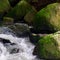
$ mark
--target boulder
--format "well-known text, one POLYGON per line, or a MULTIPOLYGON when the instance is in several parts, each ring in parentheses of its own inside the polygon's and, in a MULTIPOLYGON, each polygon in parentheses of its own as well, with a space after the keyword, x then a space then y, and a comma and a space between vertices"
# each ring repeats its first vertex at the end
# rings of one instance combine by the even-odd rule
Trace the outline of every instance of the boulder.
POLYGON ((48 32, 46 31, 54 32, 60 30, 60 4, 58 3, 52 3, 54 4, 49 4, 49 5, 42 9, 35 15, 33 23, 34 29, 39 32, 43 31, 48 32))
POLYGON ((0 0, 0 16, 2 16, 6 13, 11 9, 11 7, 8 0, 0 0))
POLYGON ((23 36, 21 37, 28 36, 30 32, 28 25, 23 23, 18 23, 8 26, 12 31, 14 31, 17 36, 23 36))
POLYGON ((37 12, 35 8, 33 6, 33 9, 27 13, 24 17, 25 22, 26 22, 30 25, 34 24, 33 23, 33 20, 35 15, 37 12))
POLYGON ((60 59, 60 33, 53 33, 55 34, 50 34, 40 39, 37 44, 34 50, 34 54, 38 56, 38 57, 42 59, 55 60, 60 59))
POLYGON ((32 10, 32 7, 28 2, 24 1, 19 1, 19 3, 9 12, 6 16, 8 17, 12 17, 16 19, 16 21, 18 21, 23 20, 25 15, 30 11, 32 10))
POLYGON ((14 23, 14 19, 9 17, 3 17, 3 24, 6 25, 10 25, 14 23))

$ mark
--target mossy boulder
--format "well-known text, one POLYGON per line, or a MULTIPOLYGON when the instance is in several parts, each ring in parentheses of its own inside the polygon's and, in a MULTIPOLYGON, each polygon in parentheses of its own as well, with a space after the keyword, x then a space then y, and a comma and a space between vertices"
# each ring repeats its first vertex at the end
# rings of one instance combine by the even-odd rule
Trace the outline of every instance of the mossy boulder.
POLYGON ((33 24, 33 20, 35 15, 37 12, 35 8, 33 6, 33 9, 27 13, 24 17, 25 22, 26 22, 31 25, 33 24))
POLYGON ((60 59, 60 33, 56 33, 54 34, 50 34, 46 36, 39 40, 35 48, 34 53, 34 54, 38 55, 39 58, 44 59, 48 59, 53 60, 60 59))
POLYGON ((0 0, 0 16, 1 16, 5 13, 7 13, 10 9, 11 7, 8 0, 0 0))
POLYGON ((60 3, 52 3, 54 4, 50 4, 44 8, 39 11, 35 16, 33 25, 35 30, 39 32, 42 31, 47 31, 45 32, 50 31, 51 31, 51 32, 60 30, 60 3))
POLYGON ((3 24, 6 25, 10 25, 14 23, 14 19, 9 17, 3 17, 3 24))
POLYGON ((12 12, 10 12, 5 16, 12 17, 18 20, 19 19, 20 21, 23 17, 24 18, 25 15, 27 15, 25 14, 32 10, 32 7, 28 2, 24 1, 19 1, 19 3, 10 11, 12 12))

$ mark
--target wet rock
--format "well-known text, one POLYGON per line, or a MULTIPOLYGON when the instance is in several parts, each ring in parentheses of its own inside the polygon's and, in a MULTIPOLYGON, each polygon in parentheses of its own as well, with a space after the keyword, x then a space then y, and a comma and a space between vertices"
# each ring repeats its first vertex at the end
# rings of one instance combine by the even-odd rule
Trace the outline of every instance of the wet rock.
MULTIPOLYGON (((14 54, 19 52, 19 48, 17 44, 15 43, 9 42, 11 41, 6 39, 0 38, 0 43, 2 43, 7 49, 7 50, 10 54, 14 54)), ((0 54, 2 52, 0 49, 0 54)))
POLYGON ((8 27, 10 28, 10 29, 15 32, 16 35, 17 33, 17 36, 23 36, 21 37, 26 36, 28 36, 30 32, 28 25, 23 23, 17 23, 8 27))

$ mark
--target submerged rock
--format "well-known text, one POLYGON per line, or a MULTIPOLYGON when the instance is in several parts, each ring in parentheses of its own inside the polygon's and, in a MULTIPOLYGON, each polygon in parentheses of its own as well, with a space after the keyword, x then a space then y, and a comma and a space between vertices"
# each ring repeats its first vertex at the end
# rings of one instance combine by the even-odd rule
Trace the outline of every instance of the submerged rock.
POLYGON ((39 32, 43 31, 47 31, 45 32, 49 31, 52 32, 60 30, 60 4, 58 3, 55 3, 51 4, 40 10, 36 15, 34 19, 33 25, 35 30, 39 32))
MULTIPOLYGON (((19 52, 19 49, 16 43, 12 43, 11 41, 6 39, 0 38, 0 43, 2 43, 7 49, 7 50, 10 54, 14 54, 19 52)), ((1 48, 0 50, 0 54, 2 52, 1 48)))
POLYGON ((39 40, 35 48, 34 53, 34 54, 39 55, 37 56, 42 59, 46 59, 50 60, 48 59, 53 60, 60 59, 60 33, 56 33, 54 34, 50 34, 46 36, 39 40))

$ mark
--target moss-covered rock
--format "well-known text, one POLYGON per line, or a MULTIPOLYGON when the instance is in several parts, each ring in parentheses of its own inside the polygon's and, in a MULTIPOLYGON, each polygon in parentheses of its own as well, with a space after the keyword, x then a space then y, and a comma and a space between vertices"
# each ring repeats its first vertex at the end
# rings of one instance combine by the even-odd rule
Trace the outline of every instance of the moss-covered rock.
POLYGON ((52 59, 56 60, 54 59, 60 59, 60 34, 58 33, 54 33, 56 34, 51 34, 46 36, 39 40, 35 48, 34 54, 36 54, 40 57, 39 58, 45 59, 49 59, 54 60, 52 59))
POLYGON ((24 18, 24 19, 28 24, 32 25, 33 23, 33 21, 34 17, 37 12, 35 8, 33 6, 33 9, 26 14, 24 18))
POLYGON ((6 15, 7 16, 12 17, 16 19, 22 19, 26 14, 27 13, 32 10, 32 6, 28 3, 25 1, 21 1, 12 9, 13 10, 6 15))
POLYGON ((7 13, 10 9, 11 8, 8 0, 0 0, 0 16, 1 16, 5 13, 7 13))
POLYGON ((34 25, 33 23, 35 30, 40 32, 41 31, 56 31, 60 30, 60 4, 58 3, 54 3, 52 4, 51 4, 40 10, 36 15, 34 19, 34 25))
POLYGON ((3 20, 3 24, 5 25, 9 25, 13 24, 14 20, 13 18, 8 17, 4 17, 3 20))

